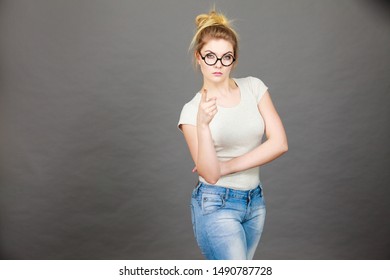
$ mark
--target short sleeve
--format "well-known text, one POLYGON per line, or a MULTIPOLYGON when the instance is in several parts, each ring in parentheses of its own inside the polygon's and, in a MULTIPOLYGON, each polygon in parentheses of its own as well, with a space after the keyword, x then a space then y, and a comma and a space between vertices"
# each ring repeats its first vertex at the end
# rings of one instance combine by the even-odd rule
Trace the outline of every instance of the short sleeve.
POLYGON ((185 124, 193 125, 196 126, 197 124, 197 112, 198 108, 193 104, 192 103, 188 103, 183 106, 180 116, 179 121, 177 125, 181 132, 182 130, 180 125, 185 124))
POLYGON ((250 77, 250 82, 252 90, 253 93, 257 101, 258 104, 265 93, 268 89, 268 87, 259 79, 254 77, 250 77))

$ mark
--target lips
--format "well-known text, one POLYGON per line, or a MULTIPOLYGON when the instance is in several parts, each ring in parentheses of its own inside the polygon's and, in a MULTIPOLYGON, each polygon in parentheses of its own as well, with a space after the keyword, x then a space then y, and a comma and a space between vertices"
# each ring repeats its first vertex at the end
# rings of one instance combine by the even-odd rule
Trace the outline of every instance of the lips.
POLYGON ((218 76, 222 75, 222 72, 214 72, 211 74, 218 76))

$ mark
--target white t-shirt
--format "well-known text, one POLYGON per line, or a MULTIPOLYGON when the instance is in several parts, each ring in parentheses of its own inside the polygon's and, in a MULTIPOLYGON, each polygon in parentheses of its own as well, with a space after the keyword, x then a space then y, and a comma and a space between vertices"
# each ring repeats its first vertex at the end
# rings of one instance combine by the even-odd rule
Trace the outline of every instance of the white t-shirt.
MULTIPOLYGON (((226 161, 244 154, 252 150, 261 144, 262 139, 264 132, 264 122, 257 106, 260 100, 268 88, 260 79, 252 77, 244 78, 233 78, 239 88, 241 97, 239 104, 233 107, 224 107, 218 106, 218 111, 212 120, 209 125, 217 156, 220 161, 226 161)), ((247 170, 223 176, 217 181, 215 185, 242 190, 247 190, 255 188, 260 184, 260 178, 259 167, 255 167, 247 170)), ((202 94, 198 92, 190 102, 186 103, 183 107, 178 124, 179 130, 181 124, 188 124, 196 126, 198 109, 202 94)), ((201 176, 199 176, 199 180, 208 184, 201 176)))

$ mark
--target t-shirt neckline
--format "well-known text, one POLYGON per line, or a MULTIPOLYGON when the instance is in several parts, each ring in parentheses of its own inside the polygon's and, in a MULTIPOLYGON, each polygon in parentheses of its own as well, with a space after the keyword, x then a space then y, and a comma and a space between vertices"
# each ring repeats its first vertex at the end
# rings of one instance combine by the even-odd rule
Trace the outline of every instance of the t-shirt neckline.
MULTIPOLYGON (((230 107, 227 107, 218 105, 216 106, 220 109, 234 109, 238 107, 242 104, 243 95, 242 93, 242 89, 238 82, 236 78, 232 78, 232 79, 235 83, 237 86, 239 90, 240 98, 239 102, 235 105, 230 107)), ((200 91, 199 94, 201 94, 200 91)))

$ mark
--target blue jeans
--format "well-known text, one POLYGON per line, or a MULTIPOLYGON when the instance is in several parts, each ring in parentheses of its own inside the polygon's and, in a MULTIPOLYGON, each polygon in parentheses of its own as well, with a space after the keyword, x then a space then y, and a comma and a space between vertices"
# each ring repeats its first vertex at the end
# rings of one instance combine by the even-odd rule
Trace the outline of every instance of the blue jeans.
POLYGON ((230 260, 233 259, 252 259, 261 236, 264 224, 266 212, 265 202, 263 196, 263 192, 261 183, 257 188, 248 191, 236 190, 219 186, 211 185, 201 182, 200 181, 192 193, 191 206, 192 221, 195 237, 203 255, 208 259, 230 260))

